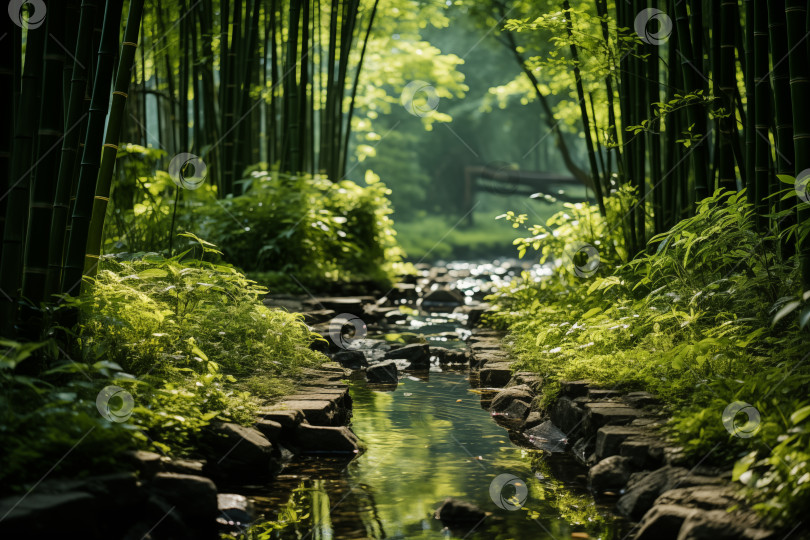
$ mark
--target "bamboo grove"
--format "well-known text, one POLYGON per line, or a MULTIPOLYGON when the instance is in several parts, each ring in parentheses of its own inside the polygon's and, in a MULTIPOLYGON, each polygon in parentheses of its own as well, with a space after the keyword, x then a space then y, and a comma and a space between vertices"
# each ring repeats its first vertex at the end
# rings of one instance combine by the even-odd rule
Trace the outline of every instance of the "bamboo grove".
MULTIPOLYGON (((287 172, 321 173, 334 180, 343 179, 351 153, 353 116, 364 59, 378 10, 389 9, 377 0, 184 0, 146 3, 142 0, 40 0, 22 3, 17 17, 2 17, 0 83, 6 120, 0 138, 0 315, 3 335, 12 335, 46 301, 78 291, 84 274, 92 274, 101 249, 109 199, 116 196, 118 156, 122 142, 161 149, 167 165, 171 157, 186 153, 200 157, 219 198, 242 193, 245 168, 260 161, 287 172)), ((800 261, 805 288, 810 288, 810 240, 794 226, 810 223, 810 206, 783 195, 787 176, 803 179, 810 165, 809 11, 804 0, 688 0, 547 2, 559 15, 534 19, 539 11, 535 2, 459 2, 473 16, 484 14, 529 81, 566 168, 592 188, 603 214, 606 200, 622 186, 632 186, 637 201, 624 209, 618 223, 629 258, 644 251, 647 241, 693 213, 696 203, 720 188, 745 191, 758 211, 761 234, 778 240, 765 244, 782 258, 800 261), (556 46, 572 79, 569 89, 584 136, 584 153, 568 144, 552 109, 560 96, 552 96, 526 37, 543 24, 553 32, 535 50, 556 46)))
POLYGON ((115 178, 116 159, 121 141, 159 147, 168 158, 186 152, 200 157, 220 198, 239 193, 241 175, 246 166, 263 160, 291 172, 320 172, 337 179, 343 177, 350 138, 351 115, 364 53, 379 1, 304 2, 300 0, 205 0, 162 3, 139 0, 46 0, 20 4, 18 17, 2 17, 3 55, 0 78, 7 118, 0 143, 0 217, 2 244, 0 271, 2 335, 13 335, 35 327, 39 305, 59 294, 78 294, 83 274, 93 274, 101 250, 104 222, 115 178))
POLYGON ((477 8, 483 21, 500 24, 499 40, 510 50, 529 80, 569 171, 592 188, 601 212, 605 214, 605 199, 622 186, 632 186, 638 202, 625 209, 619 223, 628 257, 643 251, 649 240, 695 212, 695 204, 719 189, 746 190, 749 201, 757 207, 760 232, 780 237, 778 252, 785 260, 799 252, 805 289, 810 287, 810 242, 799 234, 783 234, 798 222, 806 224, 810 218, 805 185, 808 175, 810 70, 807 34, 810 27, 807 2, 799 0, 681 0, 568 2, 549 2, 547 11, 530 2, 487 2, 477 8), (567 142, 560 134, 561 115, 549 106, 548 78, 558 76, 562 70, 570 72, 571 111, 576 110, 584 137, 586 161, 571 164, 567 142), (784 196, 788 176, 794 177, 799 199, 784 196))

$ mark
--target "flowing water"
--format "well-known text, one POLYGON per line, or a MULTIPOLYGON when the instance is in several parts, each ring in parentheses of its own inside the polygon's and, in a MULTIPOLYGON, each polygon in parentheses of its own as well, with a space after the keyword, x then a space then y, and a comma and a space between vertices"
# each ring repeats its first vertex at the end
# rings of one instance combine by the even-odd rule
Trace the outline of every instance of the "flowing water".
MULTIPOLYGON (((366 445, 366 451, 353 460, 299 458, 288 466, 270 488, 252 493, 254 504, 271 521, 255 528, 254 533, 264 530, 265 538, 331 539, 368 538, 566 539, 573 538, 621 539, 627 526, 603 506, 597 504, 584 488, 586 471, 566 454, 552 454, 513 445, 506 430, 495 423, 481 404, 481 391, 471 387, 465 370, 443 370, 434 365, 429 373, 405 373, 395 390, 370 387, 359 374, 350 384, 353 403, 352 429, 366 445), (433 516, 434 511, 448 496, 474 504, 487 513, 483 520, 449 531, 433 516)), ((422 334, 431 345, 452 348, 463 347, 464 332, 454 315, 403 316, 393 335, 422 334)))

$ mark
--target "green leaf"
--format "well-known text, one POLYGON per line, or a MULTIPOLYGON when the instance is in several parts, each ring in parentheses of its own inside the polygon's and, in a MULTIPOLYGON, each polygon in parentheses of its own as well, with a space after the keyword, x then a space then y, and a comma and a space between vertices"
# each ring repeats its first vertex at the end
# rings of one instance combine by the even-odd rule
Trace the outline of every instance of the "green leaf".
POLYGON ((137 274, 139 278, 143 279, 164 278, 168 276, 168 272, 165 270, 157 268, 152 268, 140 272, 137 274))
POLYGON ((787 304, 777 312, 773 319, 772 326, 774 326, 782 319, 797 309, 802 303, 798 301, 792 301, 787 304))
POLYGON ((777 178, 782 182, 786 184, 794 185, 795 183, 795 178, 789 175, 782 175, 776 174, 777 178))
POLYGON ((807 418, 810 414, 810 404, 795 411, 791 414, 790 419, 793 424, 798 424, 807 418))
POLYGON ((732 472, 732 481, 738 481, 741 475, 747 471, 754 462, 756 458, 756 452, 751 452, 739 460, 735 463, 732 472))
POLYGON ((803 329, 809 322, 810 324, 810 307, 808 307, 800 314, 799 321, 800 329, 803 329))
POLYGON ((588 319, 601 312, 603 310, 599 307, 594 307, 583 314, 581 318, 584 319, 582 320, 588 319))

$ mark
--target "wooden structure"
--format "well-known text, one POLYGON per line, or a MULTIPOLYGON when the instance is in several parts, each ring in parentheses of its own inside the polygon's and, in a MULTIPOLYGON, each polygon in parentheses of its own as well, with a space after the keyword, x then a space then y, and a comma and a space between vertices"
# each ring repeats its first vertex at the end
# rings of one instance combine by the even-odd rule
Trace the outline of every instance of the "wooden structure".
POLYGON ((577 202, 581 199, 558 193, 560 187, 569 186, 583 186, 581 182, 574 177, 539 171, 526 171, 516 170, 506 167, 476 166, 466 166, 465 171, 464 206, 467 212, 467 221, 470 226, 473 222, 473 209, 475 202, 476 192, 481 191, 506 195, 522 195, 527 197, 537 192, 541 192, 551 195, 557 199, 569 202, 577 202))

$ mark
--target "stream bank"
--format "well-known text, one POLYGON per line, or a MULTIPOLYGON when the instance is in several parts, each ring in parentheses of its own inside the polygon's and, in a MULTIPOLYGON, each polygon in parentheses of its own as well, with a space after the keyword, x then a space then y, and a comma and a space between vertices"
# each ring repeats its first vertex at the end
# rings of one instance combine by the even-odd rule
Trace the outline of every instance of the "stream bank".
POLYGON ((727 507, 738 504, 728 473, 686 463, 675 448, 669 448, 655 429, 667 419, 654 395, 639 393, 624 395, 580 381, 565 382, 559 397, 545 412, 536 407, 544 382, 536 373, 514 372, 500 333, 478 327, 485 296, 523 270, 540 275, 544 270, 506 261, 493 264, 462 263, 423 268, 388 292, 358 297, 269 296, 265 303, 302 313, 307 323, 326 338, 315 345, 334 360, 306 373, 295 393, 260 410, 254 428, 216 423, 198 460, 173 460, 145 451, 126 456, 135 472, 69 481, 43 482, 32 497, 0 507, 11 514, 2 530, 37 539, 58 521, 66 537, 81 534, 87 538, 216 538, 219 532, 237 537, 252 526, 252 534, 275 538, 633 538, 777 538, 759 525, 750 512, 725 513, 727 507))

